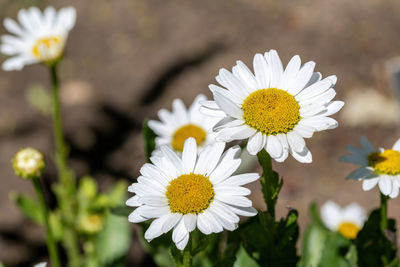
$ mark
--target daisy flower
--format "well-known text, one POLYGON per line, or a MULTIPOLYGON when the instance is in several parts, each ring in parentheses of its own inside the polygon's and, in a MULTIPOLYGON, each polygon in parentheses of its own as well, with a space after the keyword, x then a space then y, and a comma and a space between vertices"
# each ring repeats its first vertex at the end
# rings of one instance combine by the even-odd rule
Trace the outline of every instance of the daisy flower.
POLYGON ((242 186, 254 181, 260 177, 257 173, 246 173, 232 176, 242 161, 236 157, 241 149, 237 146, 228 149, 224 154, 225 143, 219 142, 207 146, 198 154, 195 138, 190 138, 185 141, 181 157, 168 146, 162 146, 160 149, 163 155, 151 157, 151 163, 144 164, 140 171, 142 175, 127 189, 135 195, 126 202, 128 206, 137 207, 129 216, 129 221, 135 223, 143 222, 150 219, 154 219, 145 233, 145 238, 149 241, 173 229, 172 238, 178 249, 183 250, 188 242, 190 233, 197 227, 204 234, 218 233, 226 229, 232 231, 238 227, 239 219, 238 215, 245 216, 253 216, 258 213, 252 206, 252 201, 246 197, 252 191, 242 186))
POLYGON ((12 19, 8 18, 4 19, 4 26, 8 31, 15 35, 3 35, 1 38, 2 43, 0 49, 2 53, 11 57, 4 62, 2 66, 4 71, 16 70, 20 70, 26 65, 37 63, 43 63, 50 64, 59 60, 63 55, 69 31, 74 27, 76 16, 76 10, 72 7, 61 8, 58 12, 52 7, 47 7, 43 13, 36 7, 32 7, 27 10, 23 9, 19 11, 18 16, 19 24, 12 19))
POLYGON ((321 208, 321 218, 324 223, 326 227, 332 231, 336 231, 340 233, 345 237, 349 239, 355 239, 358 233, 363 226, 367 218, 365 211, 359 204, 353 203, 349 205, 342 208, 338 205, 332 201, 327 201, 321 208))
POLYGON ((305 143, 304 138, 311 138, 314 132, 335 128, 339 125, 336 120, 328 117, 341 109, 344 103, 340 101, 332 101, 336 94, 333 88, 336 82, 336 76, 330 76, 321 80, 321 74, 314 71, 315 63, 311 61, 306 63, 301 67, 300 57, 296 55, 290 61, 284 70, 276 50, 271 50, 263 54, 256 54, 253 61, 254 75, 242 61, 237 61, 237 65, 232 68, 232 73, 225 69, 220 69, 219 74, 216 79, 221 86, 213 85, 208 86, 214 95, 214 101, 202 101, 201 113, 217 117, 221 119, 213 129, 218 132, 217 140, 227 141, 248 139, 247 148, 250 154, 255 155, 264 148, 277 162, 282 162, 287 158, 289 153, 299 162, 308 163, 312 162, 312 156, 305 143))
POLYGON ((200 94, 195 99, 192 105, 187 110, 181 99, 175 99, 173 102, 173 108, 172 113, 165 109, 159 110, 158 115, 161 121, 150 120, 148 124, 151 129, 158 135, 155 140, 157 148, 163 145, 168 145, 178 152, 182 152, 185 140, 190 137, 194 137, 198 145, 201 148, 207 145, 215 142, 215 133, 213 136, 212 127, 218 122, 218 118, 206 116, 199 112, 200 105, 199 102, 206 100, 205 96, 200 94))
POLYGON ((346 176, 346 179, 362 180, 363 182, 362 187, 364 191, 368 191, 375 187, 378 183, 381 193, 392 198, 396 198, 399 194, 400 180, 400 139, 393 145, 392 149, 386 149, 380 148, 376 150, 366 137, 361 137, 361 148, 351 146, 347 146, 347 148, 351 154, 341 157, 341 161, 352 163, 362 166, 346 176))

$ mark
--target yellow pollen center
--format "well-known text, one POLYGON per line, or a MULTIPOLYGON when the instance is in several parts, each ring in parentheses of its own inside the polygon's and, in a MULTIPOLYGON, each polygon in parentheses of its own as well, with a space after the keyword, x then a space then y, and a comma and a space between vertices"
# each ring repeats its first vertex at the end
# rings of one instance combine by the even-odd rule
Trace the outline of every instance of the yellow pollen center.
POLYGON ((205 141, 206 137, 206 132, 200 127, 193 124, 187 124, 177 129, 173 135, 171 144, 174 150, 179 151, 183 151, 184 142, 189 138, 191 137, 195 138, 197 145, 200 145, 205 141))
POLYGON ((187 213, 198 214, 207 209, 214 197, 214 192, 212 183, 210 182, 208 178, 202 175, 189 173, 191 174, 184 174, 171 181, 167 187, 166 196, 168 200, 170 210, 173 213, 189 214, 187 213))
POLYGON ((50 36, 52 37, 47 37, 37 40, 33 46, 32 51, 32 55, 33 53, 34 57, 40 60, 47 60, 51 58, 52 57, 56 57, 61 56, 58 54, 62 51, 55 51, 58 53, 54 54, 54 52, 48 52, 54 50, 55 47, 59 47, 61 40, 61 38, 57 36, 50 36), (48 51, 45 53, 43 53, 43 49, 44 50, 48 51))
POLYGON ((243 116, 246 124, 259 131, 267 135, 276 135, 282 133, 286 133, 292 130, 299 121, 300 119, 300 113, 299 111, 300 107, 295 98, 290 94, 283 90, 274 88, 270 88, 268 89, 260 89, 250 94, 243 102, 242 107, 244 114, 243 116))
POLYGON ((338 232, 342 234, 345 237, 349 239, 354 239, 356 238, 358 233, 360 230, 360 228, 355 224, 351 222, 344 222, 339 225, 338 232))
POLYGON ((393 175, 397 175, 400 174, 400 152, 396 150, 390 149, 389 149, 382 152, 374 152, 368 155, 368 161, 370 166, 373 167, 375 172, 379 174, 393 175))

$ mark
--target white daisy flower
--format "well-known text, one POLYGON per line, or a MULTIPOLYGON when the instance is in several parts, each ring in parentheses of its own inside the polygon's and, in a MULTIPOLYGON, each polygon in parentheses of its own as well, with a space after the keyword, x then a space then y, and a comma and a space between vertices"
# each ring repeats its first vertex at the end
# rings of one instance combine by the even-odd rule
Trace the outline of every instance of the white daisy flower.
MULTIPOLYGON (((158 135, 155 140, 157 148, 163 145, 168 145, 178 152, 182 152, 184 143, 187 138, 191 137, 195 138, 200 149, 207 145, 215 142, 215 133, 212 132, 212 129, 219 120, 218 118, 206 116, 199 112, 200 104, 199 102, 207 99, 204 95, 200 94, 195 99, 192 105, 187 110, 181 99, 175 99, 173 102, 173 108, 172 113, 165 109, 159 110, 158 115, 161 121, 150 120, 148 124, 151 129, 158 135)), ((160 152, 156 150, 156 154, 160 152)))
POLYGON ((144 237, 149 241, 173 229, 172 238, 178 249, 183 250, 189 239, 189 235, 196 227, 204 234, 218 233, 226 229, 232 231, 238 227, 239 219, 238 215, 245 216, 253 216, 258 213, 252 206, 252 201, 246 197, 252 191, 241 186, 252 182, 259 178, 259 173, 247 173, 232 176, 242 161, 236 157, 241 149, 237 146, 228 149, 224 154, 225 143, 220 142, 207 146, 198 154, 195 138, 189 138, 185 142, 181 157, 168 146, 161 146, 162 156, 153 156, 150 163, 144 164, 140 171, 142 175, 127 189, 136 195, 129 199, 126 204, 133 207, 137 207, 129 216, 129 221, 135 223, 142 222, 154 218, 144 237))
POLYGON ((46 262, 42 262, 37 264, 36 264, 32 267, 46 267, 47 265, 47 263, 46 262))
POLYGON ((1 38, 2 43, 0 47, 1 52, 12 57, 8 59, 3 63, 2 67, 4 71, 16 70, 20 70, 26 65, 37 63, 46 63, 50 64, 60 59, 63 55, 68 34, 75 24, 76 12, 73 7, 62 8, 58 12, 52 7, 47 7, 43 13, 36 7, 32 7, 26 10, 22 8, 18 14, 18 18, 19 24, 10 18, 4 19, 4 26, 8 31, 15 35, 3 35, 1 38))
POLYGON ((321 208, 321 218, 324 223, 328 229, 332 231, 336 231, 340 233, 345 237, 349 239, 355 239, 358 233, 363 226, 367 218, 365 210, 361 206, 356 203, 351 204, 342 208, 338 205, 332 201, 327 201, 321 208))
POLYGON ((346 179, 354 179, 359 181, 363 181, 362 187, 364 191, 368 191, 375 187, 378 183, 381 193, 392 198, 396 198, 399 194, 400 180, 400 139, 393 145, 392 149, 386 149, 380 148, 376 150, 366 137, 362 137, 360 142, 362 147, 360 148, 352 146, 347 146, 347 148, 351 154, 341 157, 341 161, 352 163, 362 166, 346 176, 346 179))
POLYGON ((337 80, 336 76, 329 76, 321 81, 321 74, 314 71, 315 63, 311 61, 306 63, 301 67, 301 61, 299 56, 293 56, 284 71, 280 58, 274 49, 264 54, 256 54, 253 61, 254 75, 242 61, 237 61, 237 65, 232 68, 232 73, 225 69, 220 69, 219 74, 215 79, 222 87, 213 84, 209 86, 214 96, 214 101, 202 101, 201 113, 222 118, 222 119, 213 129, 218 132, 217 139, 225 141, 248 139, 247 148, 250 154, 255 155, 264 148, 277 162, 282 162, 287 158, 289 153, 299 162, 308 163, 312 162, 312 156, 305 144, 304 138, 311 138, 314 132, 335 128, 339 125, 336 120, 328 117, 341 109, 344 104, 342 101, 332 101, 336 93, 333 87, 337 80))

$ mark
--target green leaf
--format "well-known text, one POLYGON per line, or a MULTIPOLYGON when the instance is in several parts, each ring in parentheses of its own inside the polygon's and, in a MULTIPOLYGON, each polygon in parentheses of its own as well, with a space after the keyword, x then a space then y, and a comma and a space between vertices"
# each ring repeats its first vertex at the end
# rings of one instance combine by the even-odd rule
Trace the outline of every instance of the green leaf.
POLYGON ((358 263, 357 265, 358 259, 357 249, 356 246, 353 244, 352 244, 349 249, 345 257, 348 262, 350 267, 358 267, 358 263))
POLYGON ((298 238, 299 230, 297 222, 298 215, 296 210, 290 210, 286 218, 282 218, 279 222, 275 222, 273 217, 269 213, 263 212, 259 212, 258 219, 251 219, 248 224, 239 228, 241 232, 241 238, 243 246, 246 250, 249 256, 253 258, 260 266, 295 266, 298 260, 296 248, 296 243, 298 238))
POLYGON ((117 216, 128 217, 131 212, 132 214, 133 209, 130 207, 119 205, 121 206, 117 206, 111 209, 111 213, 117 216))
POLYGON ((131 229, 129 223, 127 219, 122 217, 116 216, 112 214, 107 214, 104 227, 98 236, 97 245, 98 253, 101 263, 105 265, 110 263, 125 256, 129 250, 131 235, 131 229))
POLYGON ((156 146, 155 142, 156 134, 149 128, 148 124, 148 120, 145 120, 143 124, 142 134, 143 136, 144 142, 144 146, 146 161, 149 162, 150 162, 150 158, 152 153, 156 146))
MULTIPOLYGON (((236 260, 236 256, 239 250, 241 241, 241 228, 231 232, 228 232, 227 245, 223 255, 220 255, 220 257, 214 265, 215 266, 233 266, 236 260)), ((247 224, 249 223, 245 224, 243 225, 249 225, 247 224)))
POLYGON ((43 225, 44 221, 42 214, 42 209, 39 203, 34 199, 30 197, 21 195, 20 194, 12 193, 10 196, 11 200, 15 203, 22 213, 29 218, 29 219, 38 224, 43 225))
POLYGON ((325 247, 325 242, 327 238, 327 234, 328 234, 326 229, 316 224, 311 224, 307 229, 304 236, 303 243, 303 247, 301 265, 299 265, 305 267, 314 266, 318 266, 319 263, 322 256, 323 251, 325 247))
POLYGON ((236 259, 236 260, 233 266, 236 267, 259 267, 259 266, 256 261, 253 260, 247 253, 245 249, 241 246, 237 254, 236 259))
POLYGON ((397 253, 397 249, 394 238, 396 234, 395 222, 392 218, 388 220, 388 229, 383 233, 380 228, 380 209, 375 209, 370 215, 362 230, 359 233, 356 240, 356 244, 358 253, 358 266, 372 266, 370 267, 391 266, 397 266, 398 260, 396 257, 397 253))

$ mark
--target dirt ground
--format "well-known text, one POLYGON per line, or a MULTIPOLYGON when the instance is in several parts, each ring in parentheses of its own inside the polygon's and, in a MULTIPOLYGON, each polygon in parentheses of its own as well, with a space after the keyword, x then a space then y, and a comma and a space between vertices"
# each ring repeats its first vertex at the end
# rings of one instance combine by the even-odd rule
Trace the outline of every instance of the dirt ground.
MULTIPOLYGON (((345 108, 335 117, 339 122, 338 129, 315 134, 307 143, 313 154, 313 163, 308 165, 301 164, 290 158, 283 163, 273 165, 286 180, 276 209, 281 216, 286 212, 286 207, 293 207, 299 210, 302 229, 307 225, 309 204, 314 201, 320 204, 331 198, 343 205, 356 201, 369 210, 379 204, 378 189, 364 193, 359 182, 343 180, 355 166, 338 162, 339 157, 346 153, 346 144, 358 145, 360 136, 365 135, 377 146, 390 147, 400 136, 400 113, 385 111, 389 105, 398 111, 399 102, 390 86, 386 61, 400 55, 400 2, 393 0, 322 0, 318 1, 304 0, 205 0, 201 1, 175 0, 61 1, 0 0, 0 20, 8 16, 14 18, 20 8, 36 5, 42 8, 51 4, 57 7, 72 5, 78 10, 77 24, 68 40, 67 56, 61 67, 63 113, 66 135, 71 148, 71 163, 80 175, 90 173, 98 179, 104 188, 117 179, 133 180, 144 161, 140 127, 144 118, 156 118, 156 111, 163 106, 170 109, 172 100, 179 97, 189 105, 197 94, 202 93, 211 96, 207 86, 213 83, 220 67, 231 68, 239 58, 250 66, 254 53, 277 49, 285 65, 294 54, 299 54, 304 62, 312 60, 317 63, 316 70, 326 76, 334 74, 338 75, 337 98, 346 102, 345 108), (365 97, 367 92, 374 92, 371 97, 365 97)), ((0 72, 0 260, 8 266, 28 266, 46 255, 42 231, 25 220, 9 200, 10 192, 15 191, 32 194, 31 184, 13 176, 10 161, 17 149, 26 146, 33 146, 51 155, 53 149, 50 118, 36 108, 29 93, 36 87, 49 89, 47 69, 36 64, 18 72, 0 72)), ((128 266, 139 266, 145 256, 134 239, 128 266)), ((389 202, 389 215, 400 221, 400 203, 398 198, 389 202)), ((256 207, 263 207, 257 184, 253 184, 254 192, 253 197, 256 207)), ((54 177, 54 166, 48 163, 47 178, 54 177)), ((0 26, 0 35, 6 31, 0 26)))

